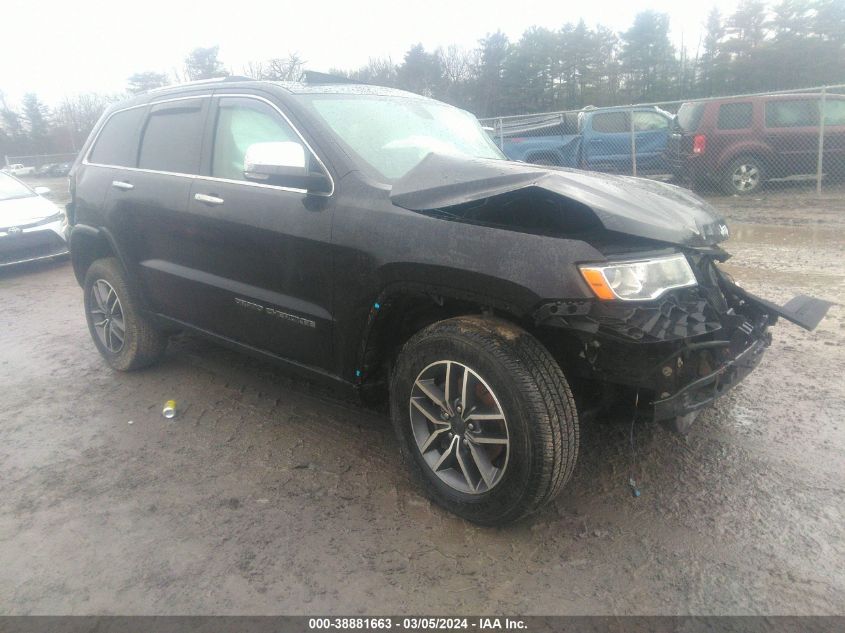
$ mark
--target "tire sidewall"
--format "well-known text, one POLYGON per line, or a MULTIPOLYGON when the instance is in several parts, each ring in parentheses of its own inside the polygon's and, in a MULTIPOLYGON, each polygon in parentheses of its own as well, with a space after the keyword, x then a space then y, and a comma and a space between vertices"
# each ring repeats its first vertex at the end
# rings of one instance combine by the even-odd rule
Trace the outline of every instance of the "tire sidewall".
POLYGON ((135 355, 133 351, 137 345, 136 324, 136 319, 134 303, 129 295, 128 288, 123 275, 118 271, 116 259, 96 260, 89 268, 84 279, 84 307, 88 328, 95 345, 100 353, 113 368, 123 370, 130 368, 132 360, 135 355), (124 320, 124 343, 120 351, 116 353, 108 349, 101 341, 96 331, 91 313, 93 305, 92 286, 99 280, 104 280, 113 288, 120 302, 124 320))
POLYGON ((534 478, 535 450, 537 443, 532 433, 535 413, 532 406, 519 391, 499 359, 488 351, 456 336, 436 333, 414 343, 412 353, 402 354, 393 374, 391 388, 391 416, 403 456, 412 466, 426 489, 451 511, 479 523, 498 523, 508 520, 508 514, 521 514, 521 503, 534 478), (505 415, 510 445, 507 465, 501 480, 490 491, 479 494, 467 494, 454 489, 438 478, 422 457, 412 432, 410 417, 410 398, 413 385, 420 372, 432 363, 446 360, 456 361, 472 369, 486 382, 495 395, 505 415))

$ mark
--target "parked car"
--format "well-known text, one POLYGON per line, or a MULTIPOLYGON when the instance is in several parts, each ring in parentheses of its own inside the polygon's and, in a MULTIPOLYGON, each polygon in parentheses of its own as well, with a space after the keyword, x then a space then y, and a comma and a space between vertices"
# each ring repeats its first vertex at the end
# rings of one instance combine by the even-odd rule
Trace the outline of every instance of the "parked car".
POLYGON ((71 167, 71 163, 47 163, 37 168, 35 172, 35 177, 59 177, 66 176, 69 174, 71 167))
POLYGON ((35 167, 27 166, 20 164, 12 164, 4 166, 1 171, 17 177, 30 176, 34 175, 36 171, 35 167))
POLYGON ((49 163, 41 166, 36 172, 36 176, 43 177, 59 177, 66 176, 69 174, 71 167, 71 163, 64 162, 66 163, 49 163))
POLYGON ((503 151, 509 158, 535 164, 564 166, 607 172, 631 172, 633 167, 632 154, 632 116, 638 172, 666 172, 665 152, 672 115, 656 107, 643 106, 631 108, 589 108, 579 112, 504 120, 500 130, 493 131, 500 137, 503 151))
POLYGON ((0 172, 0 267, 36 260, 56 257, 68 253, 67 238, 68 227, 64 211, 42 196, 50 192, 46 187, 31 188, 10 174, 0 172))
POLYGON ((715 208, 686 190, 656 181, 523 164, 507 160, 471 114, 418 95, 374 86, 285 84, 232 78, 163 89, 112 106, 95 127, 71 172, 72 260, 93 342, 112 368, 132 371, 161 357, 170 331, 188 330, 372 399, 389 396, 391 417, 403 455, 431 497, 455 513, 481 524, 507 523, 548 503, 571 477, 578 452, 579 416, 596 408, 616 389, 642 404, 643 412, 686 428, 696 413, 733 387, 759 363, 779 316, 812 330, 829 308, 826 302, 800 296, 782 307, 748 293, 719 269, 729 231, 715 208))
POLYGON ((48 174, 53 177, 62 177, 67 176, 70 172, 72 164, 67 162, 59 163, 53 165, 48 174))
MULTIPOLYGON (((757 192, 768 179, 816 173, 818 160, 821 94, 780 94, 766 96, 731 98, 685 103, 680 107, 674 123, 666 154, 674 174, 699 184, 712 183, 720 187, 726 194, 744 195, 757 192)), ((840 174, 845 173, 845 95, 827 95, 825 101, 825 135, 823 165, 828 166, 826 171, 840 174)))
POLYGON ((35 169, 34 175, 39 178, 48 177, 52 175, 52 170, 57 166, 52 163, 47 163, 40 166, 35 169))

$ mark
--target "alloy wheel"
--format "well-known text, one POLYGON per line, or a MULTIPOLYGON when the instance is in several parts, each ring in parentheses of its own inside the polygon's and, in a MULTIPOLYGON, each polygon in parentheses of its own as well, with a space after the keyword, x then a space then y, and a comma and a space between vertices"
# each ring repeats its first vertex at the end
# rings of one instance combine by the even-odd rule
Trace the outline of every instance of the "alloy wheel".
POLYGON ((112 353, 117 354, 122 350, 125 338, 125 322, 121 303, 113 287, 106 280, 98 279, 91 287, 92 306, 90 312, 95 331, 102 345, 112 353))
POLYGON ((760 181, 761 174, 758 166, 752 163, 741 163, 734 171, 731 176, 731 181, 734 187, 737 191, 744 192, 750 191, 757 187, 760 181))
POLYGON ((410 399, 410 418, 413 435, 423 460, 440 480, 455 490, 469 494, 482 494, 494 488, 501 480, 507 466, 510 446, 507 421, 497 397, 477 372, 459 362, 446 360, 433 363, 421 371, 414 383, 410 399))

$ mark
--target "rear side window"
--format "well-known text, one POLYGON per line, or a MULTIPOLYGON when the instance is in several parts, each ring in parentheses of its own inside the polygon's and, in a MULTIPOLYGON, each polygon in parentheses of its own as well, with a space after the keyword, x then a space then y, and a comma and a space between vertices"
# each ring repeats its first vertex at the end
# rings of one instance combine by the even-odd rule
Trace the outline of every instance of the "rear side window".
POLYGON ((845 126, 845 100, 835 100, 827 99, 824 104, 825 120, 825 125, 841 126, 845 126))
POLYGON ((146 108, 140 107, 115 113, 106 122, 98 136, 89 158, 90 163, 128 167, 134 167, 136 158, 137 144, 137 133, 146 108))
POLYGON ((151 111, 142 136, 138 166, 143 169, 188 174, 199 174, 200 154, 206 99, 196 99, 163 104, 154 107, 151 111))
POLYGON ((751 103, 730 103, 726 104, 721 104, 719 108, 717 125, 718 129, 726 130, 743 129, 750 128, 752 124, 752 119, 753 107, 751 103))
POLYGON ((695 103, 686 103, 682 104, 677 114, 676 122, 683 131, 689 132, 693 132, 697 130, 703 113, 705 104, 700 102, 695 103))
POLYGON ((668 119, 664 116, 655 112, 649 112, 635 111, 633 114, 633 124, 635 131, 654 131, 667 129, 669 125, 668 119))
POLYGON ((243 170, 245 153, 249 146, 255 143, 292 141, 300 142, 299 138, 287 122, 270 106, 254 99, 242 98, 220 98, 215 129, 211 176, 234 180, 244 180, 243 170))
POLYGON ((627 112, 610 112, 608 113, 599 113, 594 115, 592 119, 592 127, 594 131, 602 133, 613 133, 630 132, 630 124, 627 112))
POLYGON ((815 126, 819 125, 818 110, 818 100, 789 100, 787 101, 771 101, 766 103, 766 127, 800 127, 815 126))

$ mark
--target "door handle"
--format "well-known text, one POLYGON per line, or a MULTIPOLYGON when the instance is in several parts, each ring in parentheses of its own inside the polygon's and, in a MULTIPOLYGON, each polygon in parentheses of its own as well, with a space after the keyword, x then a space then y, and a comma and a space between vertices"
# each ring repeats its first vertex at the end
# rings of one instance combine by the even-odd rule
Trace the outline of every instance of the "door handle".
POLYGON ((218 206, 224 204, 224 199, 216 196, 212 195, 197 193, 194 197, 195 200, 209 205, 218 206))
POLYGON ((123 190, 130 190, 134 189, 134 185, 128 182, 116 180, 112 182, 112 187, 123 190))

